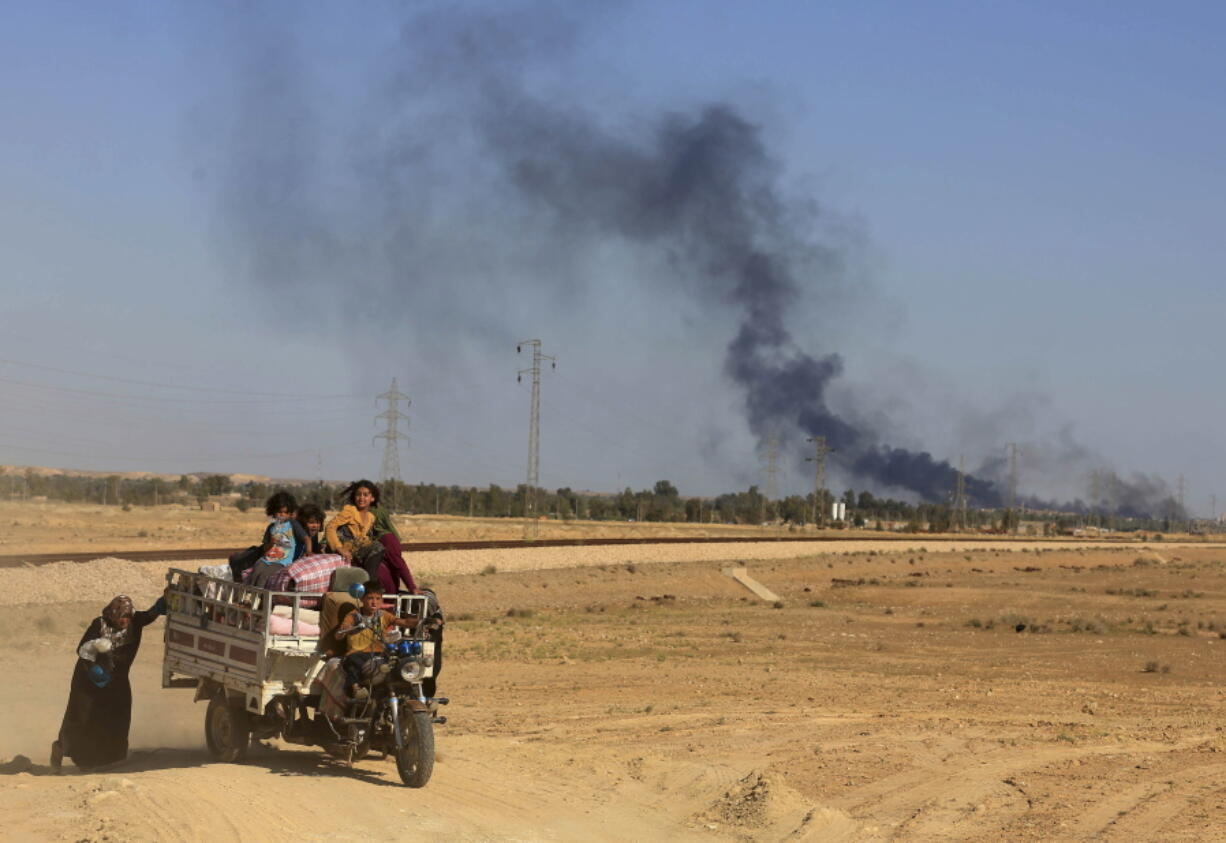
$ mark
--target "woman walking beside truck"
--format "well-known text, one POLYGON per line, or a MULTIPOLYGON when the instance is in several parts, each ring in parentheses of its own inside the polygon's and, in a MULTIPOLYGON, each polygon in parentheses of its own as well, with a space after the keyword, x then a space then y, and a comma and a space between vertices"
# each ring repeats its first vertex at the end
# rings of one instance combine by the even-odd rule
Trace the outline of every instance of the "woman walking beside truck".
POLYGON ((139 650, 143 628, 165 613, 165 599, 161 598, 147 611, 135 612, 131 599, 124 594, 114 598, 91 623, 78 645, 78 658, 72 675, 70 695, 58 737, 52 744, 51 767, 59 773, 65 755, 84 771, 121 761, 127 758, 132 699, 129 672, 139 650))

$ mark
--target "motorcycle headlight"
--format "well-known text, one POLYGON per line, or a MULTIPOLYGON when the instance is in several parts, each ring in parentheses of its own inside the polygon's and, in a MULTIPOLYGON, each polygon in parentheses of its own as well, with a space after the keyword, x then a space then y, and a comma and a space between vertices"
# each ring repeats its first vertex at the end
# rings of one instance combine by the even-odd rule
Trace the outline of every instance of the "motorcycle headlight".
POLYGON ((401 664, 399 672, 401 679, 407 682, 415 682, 421 679, 424 672, 424 667, 419 661, 406 661, 401 664))

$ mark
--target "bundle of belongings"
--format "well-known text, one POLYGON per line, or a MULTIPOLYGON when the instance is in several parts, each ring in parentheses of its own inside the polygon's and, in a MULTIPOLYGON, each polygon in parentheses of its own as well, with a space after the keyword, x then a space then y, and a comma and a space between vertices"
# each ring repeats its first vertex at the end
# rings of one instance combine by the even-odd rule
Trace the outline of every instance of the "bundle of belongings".
MULTIPOLYGON (((343 556, 336 554, 315 554, 302 557, 285 566, 270 577, 264 585, 268 590, 276 592, 320 593, 326 591, 335 570, 349 567, 343 556)), ((223 565, 217 566, 204 566, 212 570, 226 569, 225 579, 231 579, 230 567, 223 565)), ((300 605, 314 608, 318 607, 318 600, 312 599, 300 600, 300 605)), ((274 603, 283 604, 289 602, 286 598, 274 598, 274 603)), ((245 582, 252 569, 248 569, 243 576, 245 582)), ((207 573, 202 567, 200 573, 207 573)), ((210 576, 220 576, 220 574, 210 574, 210 576)))
MULTIPOLYGON (((343 557, 337 554, 319 554, 303 557, 287 566, 276 575, 276 581, 269 581, 266 586, 270 591, 279 592, 317 594, 327 591, 336 571, 342 571, 351 579, 355 578, 360 582, 365 576, 365 571, 348 567, 343 557)), ((314 636, 319 634, 319 619, 317 610, 320 600, 313 597, 299 598, 299 625, 297 631, 293 631, 291 598, 284 596, 274 596, 272 600, 274 605, 269 629, 273 634, 284 635, 294 634, 314 636)), ((198 572, 212 579, 197 591, 208 600, 230 601, 235 587, 231 568, 227 565, 200 565, 198 572)), ((210 612, 215 615, 214 620, 229 623, 221 606, 210 612)), ((248 609, 259 609, 257 599, 243 601, 248 609)))

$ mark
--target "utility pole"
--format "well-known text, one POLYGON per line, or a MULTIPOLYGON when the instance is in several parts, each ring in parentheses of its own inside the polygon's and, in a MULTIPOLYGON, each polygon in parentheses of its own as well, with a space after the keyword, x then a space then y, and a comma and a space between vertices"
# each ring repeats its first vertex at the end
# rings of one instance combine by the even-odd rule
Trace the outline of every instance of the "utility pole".
POLYGON ((1090 476, 1090 510, 1091 520, 1096 526, 1101 527, 1101 520, 1098 516, 1099 505, 1101 497, 1101 478, 1098 470, 1093 470, 1090 476))
MULTIPOLYGON (((779 471, 778 459, 779 455, 779 440, 777 434, 772 434, 768 439, 765 472, 766 477, 764 510, 770 501, 778 499, 778 488, 777 479, 779 471)), ((765 511, 760 521, 765 521, 765 511)))
MULTIPOLYGON (((1173 522, 1176 520, 1181 523, 1185 512, 1185 477, 1181 474, 1177 479, 1177 508, 1173 522)), ((1176 529, 1172 523, 1172 530, 1176 529)))
POLYGON ((967 504, 965 484, 964 456, 960 455, 956 478, 956 483, 954 493, 954 508, 953 519, 956 532, 965 530, 967 526, 967 504))
POLYGON ((539 484, 539 436, 541 365, 544 360, 550 360, 552 369, 556 369, 556 358, 542 353, 542 342, 539 338, 520 342, 517 346, 517 353, 521 353, 524 346, 532 347, 532 366, 517 372, 517 382, 522 382, 523 375, 530 374, 532 379, 532 389, 527 472, 527 486, 525 494, 525 538, 535 538, 538 530, 537 491, 539 484))
POLYGON ((1108 530, 1115 530, 1116 503, 1119 483, 1117 475, 1112 471, 1104 471, 1103 476, 1103 489, 1105 514, 1104 523, 1108 530))
POLYGON ((386 429, 372 438, 372 445, 376 439, 384 439, 385 443, 381 471, 381 482, 392 490, 392 499, 391 508, 393 512, 398 511, 398 493, 401 482, 400 463, 398 443, 401 439, 408 444, 409 437, 398 430, 399 421, 403 419, 408 427, 408 415, 399 411, 399 402, 404 401, 407 408, 410 403, 408 396, 398 390, 397 380, 393 377, 390 390, 376 397, 376 408, 379 401, 387 401, 387 409, 375 416, 376 420, 386 420, 386 429))
POLYGON ((1008 443, 1010 468, 1009 473, 1008 500, 1008 510, 1011 533, 1016 534, 1020 520, 1016 511, 1017 503, 1018 468, 1018 449, 1016 443, 1008 443))
POLYGON ((813 457, 807 457, 806 461, 813 462, 815 470, 814 503, 814 523, 816 527, 824 526, 825 516, 825 479, 826 457, 831 451, 824 436, 808 437, 807 442, 813 443, 815 451, 813 457))

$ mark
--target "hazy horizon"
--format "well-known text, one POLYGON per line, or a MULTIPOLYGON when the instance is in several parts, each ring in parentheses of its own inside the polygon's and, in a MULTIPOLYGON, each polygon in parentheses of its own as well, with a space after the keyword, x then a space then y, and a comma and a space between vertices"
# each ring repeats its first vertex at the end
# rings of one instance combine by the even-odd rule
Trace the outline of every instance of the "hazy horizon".
POLYGON ((1222 244, 1213 229, 1226 201, 1216 160, 1225 116, 1215 86, 1225 61, 1214 43, 1226 11, 1197 2, 1159 12, 1138 2, 1072 9, 1053 3, 882 9, 849 3, 733 5, 680 2, 582 7, 561 3, 187 5, 38 3, 13 6, 0 39, 12 69, 0 83, 7 128, 0 140, 0 267, 8 304, 0 349, 0 462, 117 471, 251 473, 274 477, 378 477, 382 455, 375 399, 395 379, 412 401, 400 468, 404 482, 513 487, 525 480, 529 397, 516 342, 538 337, 559 365, 542 378, 541 486, 614 491, 669 479, 688 497, 762 487, 765 435, 782 435, 780 495, 811 492, 807 432, 840 440, 827 485, 913 499, 947 488, 946 462, 1000 483, 1008 442, 1022 446, 1020 492, 1063 501, 1086 496, 1090 471, 1113 471, 1148 500, 1186 478, 1188 510, 1206 516, 1224 463, 1213 434, 1226 406, 1210 388, 1222 353, 1222 244))

